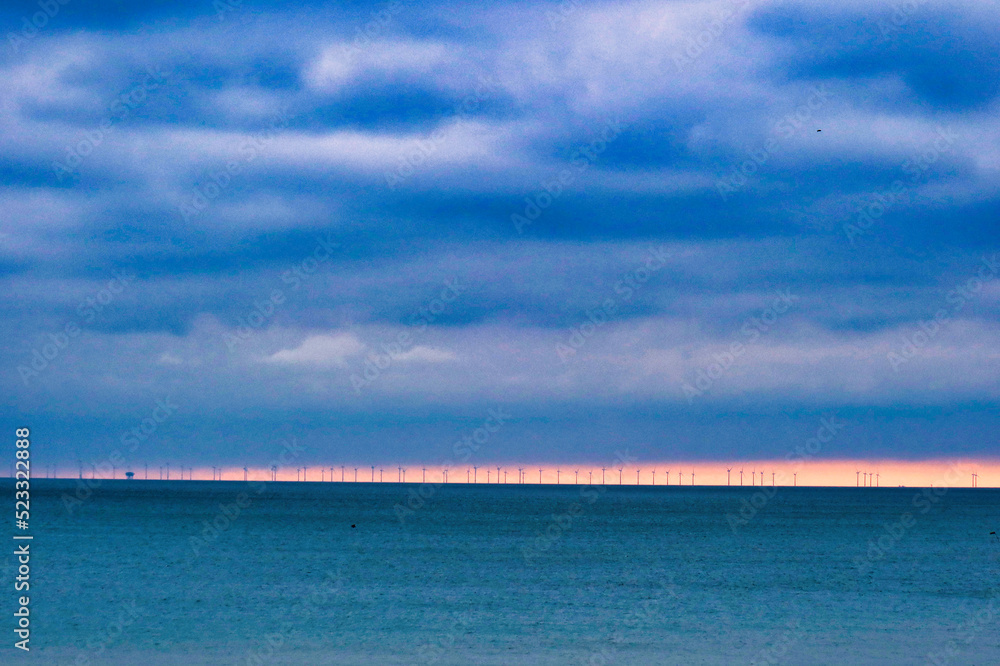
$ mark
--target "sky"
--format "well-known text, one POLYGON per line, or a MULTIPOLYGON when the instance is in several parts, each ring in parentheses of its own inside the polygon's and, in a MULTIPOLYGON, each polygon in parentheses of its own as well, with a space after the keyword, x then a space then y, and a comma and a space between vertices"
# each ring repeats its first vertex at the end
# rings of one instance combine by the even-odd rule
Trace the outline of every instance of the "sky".
POLYGON ((454 461, 609 464, 623 454, 635 461, 783 460, 833 419, 837 426, 809 454, 813 460, 997 458, 1000 428, 1000 274, 997 214, 1000 210, 1000 8, 984 2, 705 2, 277 3, 258 1, 93 3, 4 2, 0 58, 0 343, 6 428, 31 427, 39 463, 71 466, 120 454, 132 464, 264 466, 294 440, 301 465, 442 464, 454 461))

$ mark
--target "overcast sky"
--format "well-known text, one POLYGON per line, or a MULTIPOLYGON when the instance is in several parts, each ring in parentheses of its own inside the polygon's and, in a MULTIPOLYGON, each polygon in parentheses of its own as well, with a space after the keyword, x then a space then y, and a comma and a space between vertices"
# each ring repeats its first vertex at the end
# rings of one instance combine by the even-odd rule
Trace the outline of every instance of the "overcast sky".
POLYGON ((610 461, 623 448, 642 461, 779 457, 814 434, 823 416, 835 415, 849 424, 821 456, 911 458, 996 455, 1000 441, 1000 241, 1000 11, 989 3, 749 2, 376 3, 160 2, 91 4, 74 0, 44 14, 34 2, 4 2, 0 56, 0 336, 7 428, 31 426, 39 455, 63 464, 107 456, 131 428, 147 427, 130 459, 182 463, 264 463, 289 435, 299 438, 308 464, 441 462, 454 443, 501 408, 505 422, 476 456, 483 461, 610 461))

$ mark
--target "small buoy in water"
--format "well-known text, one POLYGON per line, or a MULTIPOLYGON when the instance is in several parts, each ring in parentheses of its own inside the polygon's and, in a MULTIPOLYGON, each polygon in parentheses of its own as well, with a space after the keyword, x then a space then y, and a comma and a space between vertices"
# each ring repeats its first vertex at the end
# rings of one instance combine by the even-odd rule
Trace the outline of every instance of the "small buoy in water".
POLYGON ((351 527, 354 528, 357 526, 354 524, 352 524, 351 527))

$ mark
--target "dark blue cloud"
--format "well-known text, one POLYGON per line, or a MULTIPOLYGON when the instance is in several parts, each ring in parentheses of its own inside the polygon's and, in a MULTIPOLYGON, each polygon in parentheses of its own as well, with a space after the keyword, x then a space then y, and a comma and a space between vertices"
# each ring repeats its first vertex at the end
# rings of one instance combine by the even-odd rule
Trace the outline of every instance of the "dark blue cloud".
POLYGON ((895 6, 891 8, 873 7, 869 10, 836 9, 799 4, 787 4, 763 8, 755 13, 749 25, 760 33, 792 42, 796 47, 775 70, 776 77, 792 80, 799 78, 829 78, 854 79, 884 75, 897 75, 909 86, 916 98, 893 101, 920 105, 926 113, 935 109, 956 111, 984 106, 997 97, 1000 85, 1000 34, 995 20, 984 25, 982 17, 931 7, 895 6))

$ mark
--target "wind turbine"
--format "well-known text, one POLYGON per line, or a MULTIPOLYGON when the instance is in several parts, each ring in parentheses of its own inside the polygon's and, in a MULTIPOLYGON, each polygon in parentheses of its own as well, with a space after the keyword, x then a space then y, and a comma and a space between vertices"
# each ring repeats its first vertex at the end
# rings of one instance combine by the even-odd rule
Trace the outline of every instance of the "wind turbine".
POLYGON ((727 468, 727 486, 731 485, 730 482, 730 475, 732 468, 727 468))
POLYGON ((490 484, 491 472, 490 468, 487 468, 487 484, 490 484))
MULTIPOLYGON (((301 479, 300 472, 301 474, 301 468, 296 468, 297 477, 297 481, 298 483, 301 479)), ((213 481, 214 479, 214 471, 213 473, 213 481)))
POLYGON ((244 481, 247 482, 248 478, 248 468, 246 465, 244 468, 244 481))
POLYGON ((575 485, 578 485, 578 474, 579 470, 574 470, 574 476, 575 480, 574 481, 575 485))
POLYGON ((144 467, 145 479, 148 480, 148 463, 144 463, 144 467))
POLYGON ((474 469, 473 476, 473 483, 477 483, 477 472, 478 468, 477 466, 473 466, 473 471, 474 469))
POLYGON ((868 476, 867 472, 863 472, 864 477, 865 481, 865 487, 867 487, 868 483, 868 476))
POLYGON ((272 482, 276 481, 276 476, 277 466, 273 465, 271 466, 272 478, 272 482))
POLYGON ((637 469, 637 485, 639 485, 640 475, 640 469, 637 469))
POLYGON ((340 468, 342 473, 342 477, 341 482, 344 482, 344 474, 345 466, 341 465, 340 468))
POLYGON ((379 469, 380 479, 380 483, 384 482, 383 481, 383 468, 380 467, 379 469))
POLYGON ((878 473, 875 474, 876 480, 876 487, 879 487, 879 482, 880 474, 878 473))
POLYGON ((524 468, 519 467, 518 470, 519 475, 519 479, 518 483, 523 485, 523 479, 524 473, 523 475, 524 468))
POLYGON ((602 472, 602 485, 605 485, 605 472, 606 468, 604 467, 601 468, 602 472))
POLYGON ((402 482, 402 468, 400 465, 398 468, 398 472, 397 481, 398 483, 402 482))
POLYGON ((619 470, 619 485, 622 485, 622 477, 623 467, 620 467, 619 470))
POLYGON ((652 485, 656 486, 655 485, 655 466, 652 471, 652 485))
MULTIPOLYGON (((307 481, 307 473, 308 467, 303 467, 303 481, 307 481)), ((220 468, 220 481, 222 477, 222 473, 220 468)))
POLYGON ((216 466, 212 466, 212 475, 213 473, 212 480, 215 481, 216 479, 216 470, 217 470, 216 466))
POLYGON ((666 470, 666 485, 670 486, 669 485, 669 477, 670 469, 666 470))
POLYGON ((421 468, 422 470, 422 483, 426 483, 426 468, 421 468))
POLYGON ((695 485, 695 473, 693 469, 692 468, 691 477, 691 485, 695 485))
POLYGON ((793 473, 793 486, 796 486, 797 484, 797 473, 793 473))
POLYGON ((772 487, 774 487, 775 483, 775 473, 772 469, 772 487))
POLYGON ((443 469, 443 479, 444 483, 448 483, 448 468, 446 467, 444 468, 443 469))
POLYGON ((860 487, 860 471, 856 471, 856 487, 860 487))
POLYGON ((166 479, 169 480, 170 476, 169 478, 170 466, 168 462, 166 465, 166 479))
POLYGON ((591 469, 589 472, 589 485, 593 485, 592 482, 592 478, 593 472, 591 469))
POLYGON ((683 485, 683 472, 681 471, 678 472, 679 478, 679 485, 683 485))
POLYGON ((325 482, 325 468, 321 468, 321 482, 325 482))
POLYGON ((402 479, 404 483, 405 481, 405 476, 406 468, 403 468, 402 471, 402 479))
MULTIPOLYGON (((507 471, 505 468, 503 472, 504 480, 503 482, 506 486, 507 482, 507 471)), ((499 478, 498 481, 499 483, 499 478)))
MULTIPOLYGON (((497 466, 497 482, 499 485, 500 481, 500 478, 501 466, 497 466)), ((506 473, 505 475, 505 479, 504 483, 506 483, 506 473)))
POLYGON ((740 475, 740 486, 743 486, 743 479, 744 471, 742 467, 741 468, 739 473, 740 475))
POLYGON ((539 469, 539 484, 543 483, 542 482, 542 469, 539 469))

